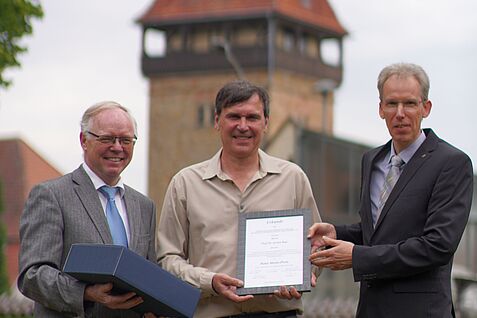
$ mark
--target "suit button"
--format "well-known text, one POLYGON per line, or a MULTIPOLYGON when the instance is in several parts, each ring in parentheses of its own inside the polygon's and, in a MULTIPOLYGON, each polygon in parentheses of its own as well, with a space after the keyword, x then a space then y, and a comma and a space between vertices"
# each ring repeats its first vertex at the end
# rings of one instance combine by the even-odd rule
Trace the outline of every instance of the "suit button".
POLYGON ((372 283, 371 282, 367 282, 367 288, 372 288, 372 283))

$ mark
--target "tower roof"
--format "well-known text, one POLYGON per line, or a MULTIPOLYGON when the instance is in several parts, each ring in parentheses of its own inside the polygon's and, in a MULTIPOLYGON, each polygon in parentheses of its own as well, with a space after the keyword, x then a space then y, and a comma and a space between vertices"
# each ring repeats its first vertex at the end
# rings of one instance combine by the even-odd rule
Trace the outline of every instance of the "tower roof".
POLYGON ((205 21, 213 19, 238 18, 243 18, 261 16, 267 16, 273 14, 277 14, 301 21, 316 27, 323 28, 339 35, 345 35, 347 32, 338 20, 327 0, 155 0, 154 2, 146 12, 138 21, 144 25, 151 25, 197 21, 205 21))

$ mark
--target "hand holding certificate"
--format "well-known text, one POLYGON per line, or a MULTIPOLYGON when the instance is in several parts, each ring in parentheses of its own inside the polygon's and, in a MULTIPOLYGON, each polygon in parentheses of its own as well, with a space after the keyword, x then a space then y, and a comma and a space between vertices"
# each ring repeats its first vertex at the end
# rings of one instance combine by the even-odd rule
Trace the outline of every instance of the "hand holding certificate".
POLYGON ((238 267, 236 276, 244 282, 243 288, 237 289, 237 295, 256 294, 265 294, 272 293, 281 286, 293 286, 299 291, 310 291, 311 266, 307 258, 310 253, 310 243, 306 237, 308 228, 311 224, 311 212, 306 209, 292 210, 271 211, 246 213, 239 215, 238 267))

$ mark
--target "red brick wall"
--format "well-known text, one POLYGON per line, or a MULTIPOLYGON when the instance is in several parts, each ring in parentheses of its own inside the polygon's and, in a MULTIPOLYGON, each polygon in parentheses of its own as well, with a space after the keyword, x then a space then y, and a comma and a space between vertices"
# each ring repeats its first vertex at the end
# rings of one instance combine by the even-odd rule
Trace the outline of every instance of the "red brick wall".
POLYGON ((18 139, 7 139, 5 140, 0 140, 0 181, 2 181, 4 210, 1 216, 1 222, 5 225, 7 233, 7 245, 5 250, 7 258, 7 269, 9 276, 9 283, 13 284, 18 274, 19 228, 19 222, 25 201, 31 188, 37 183, 61 176, 60 172, 44 159, 22 140, 18 139))

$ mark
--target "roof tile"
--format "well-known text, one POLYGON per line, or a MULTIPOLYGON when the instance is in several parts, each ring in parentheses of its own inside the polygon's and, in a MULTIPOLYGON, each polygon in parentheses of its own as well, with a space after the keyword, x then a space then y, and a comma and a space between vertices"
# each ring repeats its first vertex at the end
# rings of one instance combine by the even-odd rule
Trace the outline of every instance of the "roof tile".
POLYGON ((309 6, 305 5, 303 0, 155 0, 150 7, 139 20, 140 23, 145 24, 163 23, 169 21, 177 21, 195 19, 204 19, 217 17, 238 16, 243 15, 244 17, 255 14, 277 13, 306 22, 315 26, 322 27, 344 36, 347 32, 338 20, 327 0, 308 0, 309 6))

